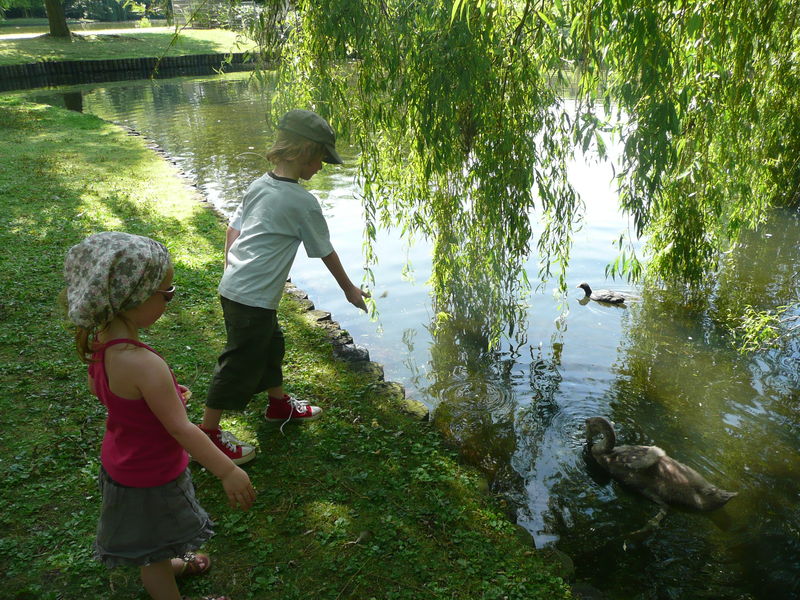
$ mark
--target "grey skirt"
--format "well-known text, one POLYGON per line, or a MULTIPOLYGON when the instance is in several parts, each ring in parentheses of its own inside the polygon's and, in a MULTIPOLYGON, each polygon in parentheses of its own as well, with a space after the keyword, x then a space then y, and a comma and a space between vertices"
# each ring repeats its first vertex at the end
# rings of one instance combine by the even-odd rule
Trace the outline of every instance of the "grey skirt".
POLYGON ((105 470, 101 467, 98 479, 102 497, 102 507, 95 545, 95 557, 110 568, 122 565, 141 566, 180 556, 197 549, 213 536, 213 524, 205 510, 198 504, 188 468, 174 480, 164 485, 146 488, 126 487, 112 480, 105 470))

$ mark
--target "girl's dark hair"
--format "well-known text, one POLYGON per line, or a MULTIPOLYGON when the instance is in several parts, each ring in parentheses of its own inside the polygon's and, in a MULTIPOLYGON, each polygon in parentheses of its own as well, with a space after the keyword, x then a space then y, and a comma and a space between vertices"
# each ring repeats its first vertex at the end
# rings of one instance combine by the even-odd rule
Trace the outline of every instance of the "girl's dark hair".
MULTIPOLYGON (((93 363, 92 356, 94 349, 94 340, 96 332, 80 326, 75 326, 74 336, 76 351, 81 361, 85 363, 93 363)), ((63 289, 58 297, 58 303, 63 312, 66 318, 68 308, 67 299, 67 289, 63 289)))
MULTIPOLYGON (((80 326, 73 326, 76 352, 81 361, 88 364, 94 362, 92 358, 96 344, 95 341, 98 331, 80 326)), ((65 289, 58 295, 58 302, 65 316, 67 315, 67 290, 65 289)))
POLYGON ((323 145, 288 131, 279 129, 275 141, 267 153, 266 158, 274 164, 281 161, 306 163, 324 157, 326 152, 323 145))
POLYGON ((78 326, 75 331, 75 343, 77 353, 82 362, 87 363, 95 362, 92 358, 95 344, 94 340, 96 333, 85 328, 78 326))

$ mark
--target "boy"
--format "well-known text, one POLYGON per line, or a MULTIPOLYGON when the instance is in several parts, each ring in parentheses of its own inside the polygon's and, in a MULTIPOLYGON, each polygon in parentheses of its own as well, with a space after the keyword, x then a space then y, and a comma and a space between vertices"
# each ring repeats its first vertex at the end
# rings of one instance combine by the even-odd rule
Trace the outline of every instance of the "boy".
POLYGON ((226 234, 225 269, 219 288, 227 333, 227 344, 219 359, 212 378, 201 428, 221 450, 237 464, 243 464, 255 458, 255 448, 239 441, 229 432, 220 430, 220 420, 224 410, 243 410, 255 393, 266 390, 270 398, 264 417, 269 421, 309 421, 320 416, 322 409, 284 394, 281 366, 285 348, 283 335, 277 321, 276 310, 299 245, 302 241, 308 257, 320 257, 339 285, 349 302, 362 310, 367 310, 364 300, 369 295, 351 282, 330 242, 328 229, 317 199, 299 184, 299 179, 308 180, 322 168, 322 162, 341 165, 342 161, 335 149, 335 134, 327 122, 313 111, 291 110, 280 119, 275 143, 266 155, 275 168, 252 183, 230 221, 226 234))

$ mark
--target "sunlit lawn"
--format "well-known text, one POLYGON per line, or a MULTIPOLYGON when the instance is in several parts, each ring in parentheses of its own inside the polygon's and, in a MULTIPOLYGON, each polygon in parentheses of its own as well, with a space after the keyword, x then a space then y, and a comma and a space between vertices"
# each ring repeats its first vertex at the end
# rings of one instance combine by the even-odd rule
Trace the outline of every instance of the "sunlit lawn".
POLYGON ((175 32, 151 31, 145 29, 133 29, 129 32, 113 34, 99 34, 95 32, 82 32, 72 41, 57 40, 47 36, 19 39, 0 39, 0 65, 21 64, 50 61, 115 59, 243 52, 253 44, 237 32, 219 29, 207 30, 184 29, 176 36, 175 32))

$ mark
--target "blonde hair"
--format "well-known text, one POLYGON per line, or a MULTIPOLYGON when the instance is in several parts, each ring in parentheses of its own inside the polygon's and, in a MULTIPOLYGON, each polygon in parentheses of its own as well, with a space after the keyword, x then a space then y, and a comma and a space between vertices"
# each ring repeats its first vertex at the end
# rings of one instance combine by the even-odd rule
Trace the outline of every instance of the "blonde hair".
POLYGON ((314 160, 320 159, 325 156, 326 151, 324 145, 289 131, 279 129, 275 140, 272 146, 268 151, 266 155, 267 159, 274 164, 281 162, 296 162, 304 164, 314 160))
POLYGON ((75 329, 75 344, 77 353, 81 361, 85 363, 95 362, 92 357, 96 345, 95 340, 96 333, 78 325, 75 329))

